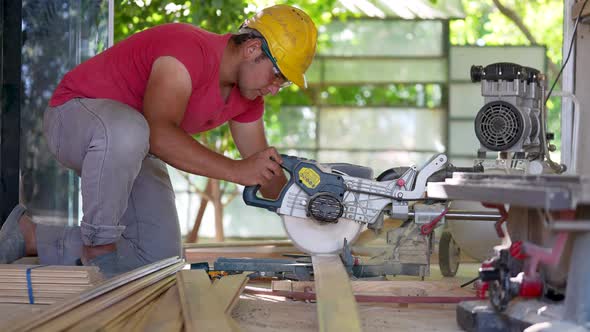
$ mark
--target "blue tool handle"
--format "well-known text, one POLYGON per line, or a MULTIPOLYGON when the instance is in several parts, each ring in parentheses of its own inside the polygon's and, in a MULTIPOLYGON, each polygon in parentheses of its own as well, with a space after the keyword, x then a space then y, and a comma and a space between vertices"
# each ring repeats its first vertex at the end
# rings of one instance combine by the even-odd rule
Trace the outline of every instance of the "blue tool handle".
POLYGON ((283 200, 273 200, 261 198, 258 197, 257 194, 260 188, 260 185, 256 185, 254 186, 246 186, 243 192, 243 198, 246 204, 252 206, 268 209, 269 211, 276 212, 281 205, 283 200))
POLYGON ((248 205, 267 209, 270 211, 275 212, 279 209, 282 204, 282 201, 287 188, 294 182, 293 171, 296 165, 300 162, 300 158, 292 156, 285 155, 281 155, 282 161, 281 167, 290 173, 290 177, 289 181, 285 186, 278 199, 274 200, 266 199, 258 197, 257 194, 260 188, 260 185, 250 186, 246 186, 243 192, 243 196, 244 202, 248 205))

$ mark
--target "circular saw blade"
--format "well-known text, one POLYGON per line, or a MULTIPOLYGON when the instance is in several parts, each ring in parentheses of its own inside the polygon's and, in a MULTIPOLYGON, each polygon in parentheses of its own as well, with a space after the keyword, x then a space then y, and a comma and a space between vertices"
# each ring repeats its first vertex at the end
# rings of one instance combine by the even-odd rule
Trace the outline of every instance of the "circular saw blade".
POLYGON ((284 229, 296 247, 306 253, 313 254, 326 254, 339 253, 342 249, 344 245, 344 239, 346 238, 349 244, 353 243, 363 229, 363 224, 347 219, 341 219, 336 223, 329 223, 321 224, 309 219, 283 215, 281 217, 284 229))

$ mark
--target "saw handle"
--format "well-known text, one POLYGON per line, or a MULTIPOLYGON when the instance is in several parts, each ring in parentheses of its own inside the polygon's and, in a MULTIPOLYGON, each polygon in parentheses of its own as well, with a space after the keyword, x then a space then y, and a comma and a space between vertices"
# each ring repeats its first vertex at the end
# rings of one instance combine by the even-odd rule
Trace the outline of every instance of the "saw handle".
POLYGON ((247 205, 264 208, 275 213, 280 207, 282 203, 282 193, 278 200, 273 200, 261 198, 257 196, 257 194, 260 188, 260 185, 253 186, 246 186, 243 192, 243 197, 244 201, 247 205))
POLYGON ((294 180, 293 173, 296 165, 300 162, 301 158, 280 154, 283 161, 283 163, 279 165, 290 174, 290 179, 281 192, 277 200, 273 200, 261 198, 257 196, 257 194, 260 188, 260 185, 251 186, 247 186, 244 188, 243 195, 244 202, 248 205, 257 207, 264 208, 270 211, 275 212, 279 209, 282 203, 287 187, 288 189, 294 180))

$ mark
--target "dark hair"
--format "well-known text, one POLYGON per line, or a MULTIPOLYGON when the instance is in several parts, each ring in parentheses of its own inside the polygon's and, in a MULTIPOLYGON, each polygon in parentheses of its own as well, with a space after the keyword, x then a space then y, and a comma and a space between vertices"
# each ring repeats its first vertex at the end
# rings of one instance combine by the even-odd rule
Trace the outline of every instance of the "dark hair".
POLYGON ((240 27, 240 28, 237 34, 233 34, 230 39, 235 45, 239 45, 248 40, 253 39, 263 39, 264 41, 264 37, 257 30, 245 27, 240 27))
MULTIPOLYGON (((248 40, 253 39, 261 39, 264 44, 266 41, 262 35, 257 30, 245 27, 240 27, 240 28, 237 34, 233 34, 229 39, 236 45, 240 45, 248 40)), ((258 63, 268 57, 263 53, 254 60, 258 63)))

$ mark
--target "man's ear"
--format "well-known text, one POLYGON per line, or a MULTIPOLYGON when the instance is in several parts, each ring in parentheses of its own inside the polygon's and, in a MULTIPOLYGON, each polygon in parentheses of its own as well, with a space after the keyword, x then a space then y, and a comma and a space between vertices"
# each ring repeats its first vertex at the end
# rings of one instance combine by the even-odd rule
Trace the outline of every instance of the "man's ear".
POLYGON ((242 54, 244 58, 249 59, 254 59, 258 57, 262 52, 261 45, 262 44, 261 40, 257 39, 258 38, 254 38, 248 40, 243 43, 242 54))

